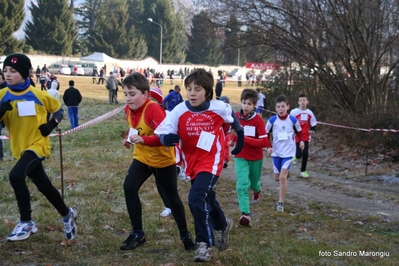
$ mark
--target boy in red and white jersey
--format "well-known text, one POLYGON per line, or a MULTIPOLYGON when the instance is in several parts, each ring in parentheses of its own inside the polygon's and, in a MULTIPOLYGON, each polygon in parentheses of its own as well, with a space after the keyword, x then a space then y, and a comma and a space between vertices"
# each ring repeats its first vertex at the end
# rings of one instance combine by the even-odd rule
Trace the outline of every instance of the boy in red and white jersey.
POLYGON ((304 143, 304 148, 302 151, 299 147, 300 142, 298 137, 295 138, 296 142, 296 155, 294 161, 302 158, 301 169, 300 177, 309 178, 309 174, 306 171, 307 163, 308 159, 309 143, 311 140, 311 132, 315 132, 317 123, 316 117, 311 110, 307 108, 309 102, 305 94, 300 94, 299 96, 298 103, 299 107, 294 109, 290 113, 290 115, 295 116, 301 126, 302 130, 302 140, 304 143))
POLYGON ((203 69, 197 69, 186 77, 185 82, 188 100, 176 106, 154 132, 159 136, 163 145, 172 146, 181 140, 182 156, 186 166, 186 175, 190 177, 192 186, 189 192, 189 206, 194 219, 196 235, 197 248, 194 259, 199 262, 204 261, 210 261, 212 257, 212 246, 217 246, 219 250, 226 250, 228 243, 230 231, 233 227, 233 220, 225 216, 216 198, 216 194, 213 189, 222 170, 225 147, 225 134, 223 128, 223 123, 232 123, 232 128, 238 133, 238 140, 235 148, 232 152, 233 155, 238 154, 243 146, 244 135, 243 130, 234 114, 230 105, 218 100, 212 100, 214 82, 213 75, 203 69), (217 231, 216 241, 214 235, 213 230, 217 231))

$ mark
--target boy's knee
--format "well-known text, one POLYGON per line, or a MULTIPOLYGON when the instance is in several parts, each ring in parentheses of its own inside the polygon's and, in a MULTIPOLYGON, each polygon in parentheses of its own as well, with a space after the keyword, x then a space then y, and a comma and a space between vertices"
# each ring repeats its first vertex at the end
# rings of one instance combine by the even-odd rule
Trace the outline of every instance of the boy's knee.
POLYGON ((19 172, 20 171, 16 171, 12 170, 9 174, 9 180, 11 184, 14 184, 19 182, 24 181, 25 177, 25 175, 24 174, 19 172))

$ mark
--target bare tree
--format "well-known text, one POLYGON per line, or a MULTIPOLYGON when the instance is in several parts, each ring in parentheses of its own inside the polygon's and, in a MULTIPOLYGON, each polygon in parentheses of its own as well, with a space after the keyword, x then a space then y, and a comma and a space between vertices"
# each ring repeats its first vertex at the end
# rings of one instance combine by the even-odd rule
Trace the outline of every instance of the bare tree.
POLYGON ((305 67, 323 84, 322 88, 331 95, 330 102, 342 110, 357 113, 372 113, 385 112, 388 107, 388 102, 390 76, 398 65, 399 61, 397 47, 399 34, 399 0, 274 0, 269 1, 263 0, 220 0, 216 2, 211 0, 194 0, 196 5, 209 10, 212 18, 221 25, 226 25, 230 14, 234 14, 243 27, 247 27, 252 30, 246 33, 246 38, 252 40, 253 45, 265 44, 271 47, 290 62, 296 62, 305 67))

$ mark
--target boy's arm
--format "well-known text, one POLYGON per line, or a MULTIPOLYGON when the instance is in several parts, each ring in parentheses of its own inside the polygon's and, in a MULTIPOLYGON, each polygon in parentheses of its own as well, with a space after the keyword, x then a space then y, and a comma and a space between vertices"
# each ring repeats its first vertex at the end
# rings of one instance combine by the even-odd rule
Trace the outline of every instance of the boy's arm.
POLYGON ((270 148, 271 146, 271 144, 267 134, 266 135, 260 136, 258 137, 260 138, 253 138, 245 136, 244 141, 244 143, 254 147, 270 148))
POLYGON ((232 129, 234 129, 236 133, 237 137, 237 140, 235 148, 232 150, 231 154, 236 155, 242 150, 244 142, 244 131, 240 123, 233 110, 231 111, 231 115, 233 118, 232 129))

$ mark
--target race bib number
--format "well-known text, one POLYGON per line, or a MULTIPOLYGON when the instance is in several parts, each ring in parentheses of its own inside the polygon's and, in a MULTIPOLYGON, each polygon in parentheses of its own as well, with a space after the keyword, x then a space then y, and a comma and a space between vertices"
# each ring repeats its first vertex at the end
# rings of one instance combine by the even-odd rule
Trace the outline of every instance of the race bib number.
POLYGON ((278 140, 287 140, 288 139, 288 135, 287 132, 279 132, 278 135, 278 140))
POLYGON ((199 139, 196 146, 197 147, 201 149, 205 150, 209 152, 211 150, 215 137, 215 135, 211 133, 204 131, 202 131, 200 135, 199 139))
POLYGON ((27 116, 35 116, 36 114, 35 104, 34 101, 25 101, 23 102, 17 102, 18 113, 20 117, 27 116))

